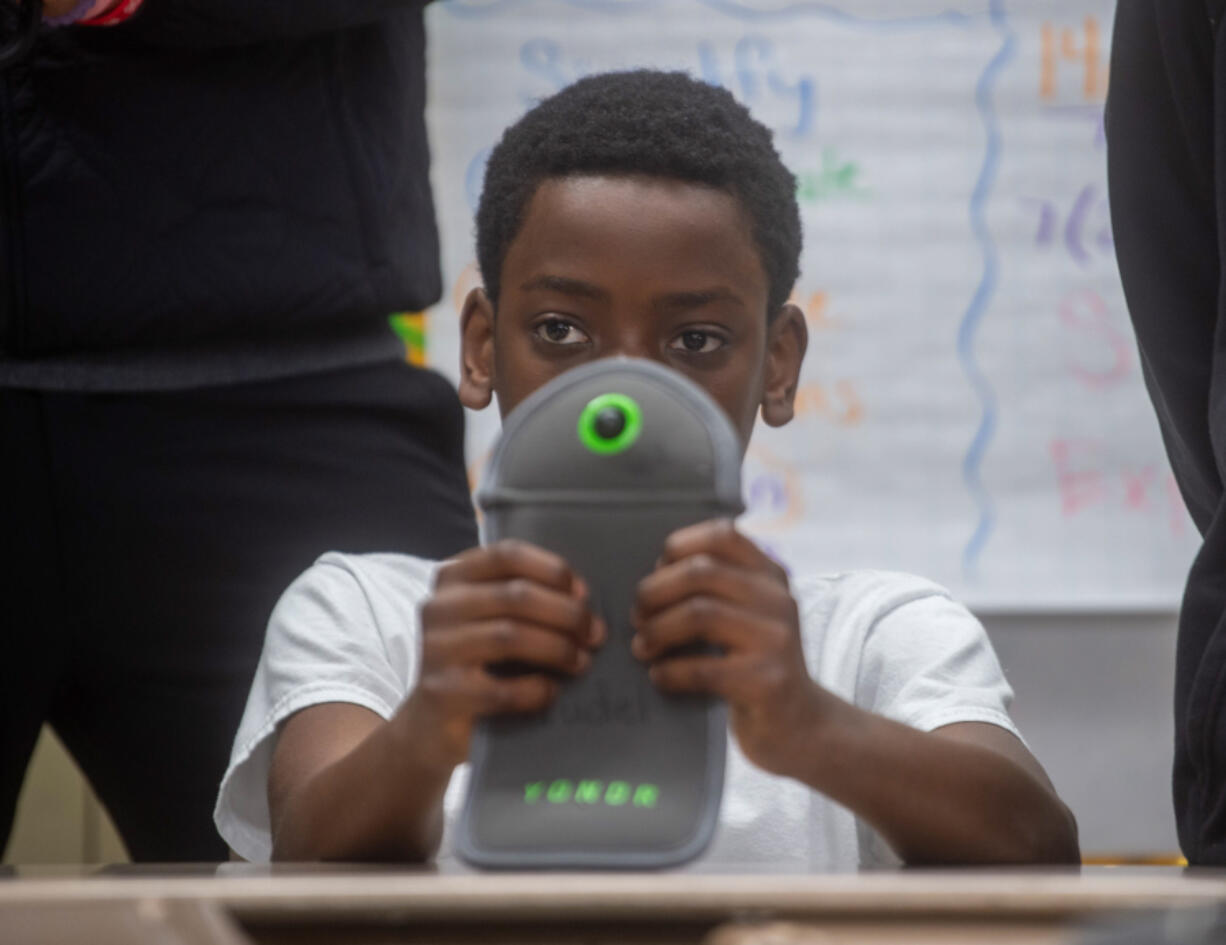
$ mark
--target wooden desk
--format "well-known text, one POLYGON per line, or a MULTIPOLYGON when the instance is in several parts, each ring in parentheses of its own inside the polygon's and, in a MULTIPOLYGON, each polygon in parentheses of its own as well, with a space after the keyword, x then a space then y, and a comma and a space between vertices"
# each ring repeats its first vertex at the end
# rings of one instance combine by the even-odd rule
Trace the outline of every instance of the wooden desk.
POLYGON ((1156 868, 1086 869, 1066 872, 910 871, 846 875, 592 874, 479 874, 369 869, 259 868, 229 864, 214 868, 170 869, 113 868, 91 875, 25 874, 0 880, 0 943, 88 942, 94 945, 246 945, 251 942, 308 945, 319 943, 586 943, 704 943, 708 945, 888 945, 983 942, 998 945, 1063 942, 1078 939, 1088 922, 1119 914, 1226 904, 1226 873, 1156 868))

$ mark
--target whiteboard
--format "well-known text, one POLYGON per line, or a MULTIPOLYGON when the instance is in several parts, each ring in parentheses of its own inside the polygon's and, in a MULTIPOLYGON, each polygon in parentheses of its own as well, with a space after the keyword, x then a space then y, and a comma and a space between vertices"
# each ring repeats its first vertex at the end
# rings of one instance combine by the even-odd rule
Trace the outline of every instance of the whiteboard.
MULTIPOLYGON (((534 102, 590 72, 647 65, 682 69, 730 90, 775 133, 776 147, 797 177, 806 244, 795 299, 807 313, 811 339, 793 424, 778 430, 759 425, 745 464, 746 528, 795 575, 867 567, 907 570, 936 579, 978 610, 1175 609, 1198 538, 1179 498, 1146 396, 1115 263, 1107 203, 1102 119, 1113 4, 1099 0, 979 0, 452 0, 429 8, 429 119, 443 248, 445 296, 427 315, 427 360, 454 380, 458 375, 458 312, 475 275, 472 220, 486 156, 504 128, 534 102)), ((499 425, 492 409, 468 416, 467 445, 472 477, 477 479, 499 425)))

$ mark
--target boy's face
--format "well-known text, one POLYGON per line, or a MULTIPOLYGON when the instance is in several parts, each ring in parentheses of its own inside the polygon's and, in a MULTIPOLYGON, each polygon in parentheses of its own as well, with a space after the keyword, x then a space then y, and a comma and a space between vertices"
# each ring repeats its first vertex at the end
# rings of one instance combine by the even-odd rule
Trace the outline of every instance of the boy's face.
POLYGON ((647 176, 577 176, 544 181, 529 203, 521 229, 508 248, 501 272, 501 295, 496 316, 482 289, 469 294, 463 314, 461 400, 470 408, 481 409, 495 393, 503 417, 531 392, 562 372, 597 358, 622 355, 651 359, 680 371, 707 391, 725 411, 747 445, 757 411, 773 426, 788 422, 806 342, 804 316, 791 304, 767 325, 768 281, 745 215, 735 197, 714 188, 647 176))

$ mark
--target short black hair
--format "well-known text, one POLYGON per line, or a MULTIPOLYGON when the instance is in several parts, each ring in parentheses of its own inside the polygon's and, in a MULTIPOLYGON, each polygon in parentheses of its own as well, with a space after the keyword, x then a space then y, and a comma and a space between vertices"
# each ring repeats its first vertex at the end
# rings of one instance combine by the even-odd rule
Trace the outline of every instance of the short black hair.
POLYGON ((477 216, 477 257, 487 295, 497 304, 501 269, 508 248, 522 225, 526 208, 541 183, 548 179, 576 175, 641 174, 707 185, 728 192, 737 199, 752 222, 753 237, 769 282, 767 317, 774 317, 787 301, 798 275, 802 238, 795 179, 774 149, 771 132, 727 91, 678 72, 635 70, 594 75, 580 80, 539 103, 508 128, 488 158, 477 216))

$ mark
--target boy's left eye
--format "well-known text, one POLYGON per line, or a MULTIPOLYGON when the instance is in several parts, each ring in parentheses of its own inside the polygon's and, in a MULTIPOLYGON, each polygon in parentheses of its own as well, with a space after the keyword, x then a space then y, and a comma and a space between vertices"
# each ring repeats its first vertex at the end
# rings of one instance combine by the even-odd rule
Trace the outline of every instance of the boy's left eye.
POLYGON ((716 333, 702 329, 689 329, 680 333, 669 345, 670 349, 692 353, 712 353, 725 345, 725 339, 716 333))
POLYGON ((559 318, 550 318, 535 326, 534 333, 540 338, 554 344, 565 345, 577 344, 588 340, 587 335, 577 326, 570 322, 559 318))

